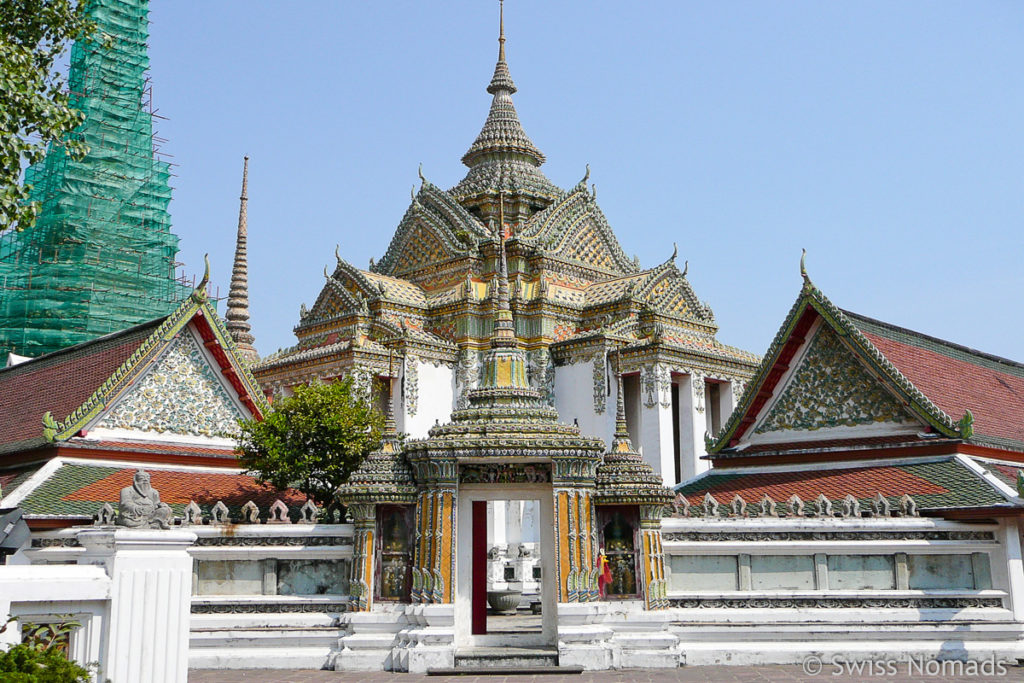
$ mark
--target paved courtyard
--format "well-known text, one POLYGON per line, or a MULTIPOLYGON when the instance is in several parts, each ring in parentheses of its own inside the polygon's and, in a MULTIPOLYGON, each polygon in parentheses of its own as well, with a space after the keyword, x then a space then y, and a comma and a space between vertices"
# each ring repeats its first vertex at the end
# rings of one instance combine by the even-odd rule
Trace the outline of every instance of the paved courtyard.
POLYGON ((948 676, 938 672, 934 675, 909 674, 904 666, 893 676, 874 677, 866 675, 833 675, 828 668, 816 675, 808 675, 801 666, 693 666, 673 670, 641 669, 582 673, 578 675, 450 676, 430 676, 411 674, 379 672, 279 671, 251 670, 223 671, 195 670, 190 672, 188 683, 427 683, 583 683, 687 683, 710 682, 733 683, 855 681, 874 680, 900 683, 923 682, 963 683, 982 681, 1024 681, 1024 667, 1007 667, 1004 675, 948 676))

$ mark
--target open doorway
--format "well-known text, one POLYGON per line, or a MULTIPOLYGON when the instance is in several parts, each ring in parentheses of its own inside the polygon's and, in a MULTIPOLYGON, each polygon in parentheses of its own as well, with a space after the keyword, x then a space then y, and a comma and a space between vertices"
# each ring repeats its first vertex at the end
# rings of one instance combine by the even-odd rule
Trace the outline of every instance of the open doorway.
POLYGON ((460 536, 459 561, 456 609, 456 630, 460 646, 538 646, 553 643, 557 627, 554 586, 546 579, 555 558, 550 550, 554 546, 551 489, 532 491, 523 486, 505 493, 495 488, 472 490, 467 486, 460 493, 460 528, 471 532, 460 536))
POLYGON ((474 541, 483 544, 486 560, 480 564, 485 570, 474 574, 475 588, 481 585, 485 588, 481 596, 479 588, 474 591, 475 608, 474 635, 521 634, 541 634, 543 619, 542 585, 543 579, 540 545, 540 499, 512 499, 474 502, 474 524, 479 526, 478 515, 484 515, 486 537, 474 541), (482 596, 487 605, 478 604, 482 596))

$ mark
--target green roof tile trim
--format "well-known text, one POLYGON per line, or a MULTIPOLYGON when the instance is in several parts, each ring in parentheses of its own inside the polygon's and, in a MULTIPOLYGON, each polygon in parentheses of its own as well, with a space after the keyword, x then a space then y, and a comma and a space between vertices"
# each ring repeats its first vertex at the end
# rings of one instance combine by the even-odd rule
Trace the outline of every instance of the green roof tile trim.
POLYGON ((28 515, 56 515, 75 516, 79 515, 90 516, 97 514, 105 501, 64 501, 64 497, 84 487, 99 481, 124 468, 80 465, 76 464, 62 464, 59 468, 22 500, 19 506, 28 515))
POLYGON ((48 441, 66 441, 74 436, 97 416, 130 386, 139 373, 157 360, 168 345, 197 314, 204 317, 218 343, 232 360, 236 375, 261 414, 270 408, 264 395, 247 364, 241 361, 237 348, 216 312, 212 307, 204 291, 208 270, 207 275, 193 293, 183 301, 106 381, 87 400, 60 423, 56 423, 48 412, 44 417, 45 433, 48 441))
POLYGON ((929 399, 887 359, 883 353, 868 340, 853 321, 805 276, 804 283, 795 302, 765 355, 753 379, 749 382, 742 398, 719 434, 709 444, 708 453, 714 455, 727 447, 733 438, 805 310, 809 307, 815 310, 821 317, 865 363, 873 372, 884 380, 894 394, 907 401, 911 410, 940 434, 953 438, 961 437, 957 422, 929 399))
MULTIPOLYGON (((777 471, 747 473, 737 472, 712 473, 695 481, 677 486, 674 491, 686 497, 700 496, 728 484, 731 489, 747 487, 754 489, 766 486, 785 487, 787 482, 764 483, 774 476, 785 475, 793 480, 787 483, 794 489, 808 487, 806 480, 799 478, 802 473, 813 479, 832 473, 837 475, 875 477, 889 470, 899 470, 946 490, 941 493, 922 493, 909 490, 904 492, 912 497, 919 509, 935 509, 991 506, 1006 503, 1006 498, 953 457, 941 461, 821 470, 809 469, 803 472, 777 471)), ((745 499, 748 514, 762 499, 760 495, 745 499)), ((874 495, 857 497, 863 509, 870 509, 874 495)), ((720 501, 719 515, 732 515, 727 501, 720 501)), ((841 508, 842 496, 826 496, 837 510, 841 508)), ((887 499, 892 509, 899 509, 899 496, 889 495, 887 499)), ((786 503, 790 496, 773 496, 777 504, 786 503)), ((809 505, 816 496, 801 495, 803 502, 809 505)), ((701 511, 691 503, 691 515, 700 517, 701 511)))

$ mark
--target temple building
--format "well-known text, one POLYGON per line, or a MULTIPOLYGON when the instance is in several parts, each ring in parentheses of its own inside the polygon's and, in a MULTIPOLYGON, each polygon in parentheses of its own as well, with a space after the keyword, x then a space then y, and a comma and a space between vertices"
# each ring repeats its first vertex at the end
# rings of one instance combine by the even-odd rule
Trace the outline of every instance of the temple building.
POLYGON ((588 187, 589 171, 568 191, 555 185, 541 170, 546 157, 524 132, 511 98, 517 89, 509 73, 502 28, 497 63, 487 91, 493 98, 483 128, 461 159, 469 171, 452 189, 444 190, 420 175, 421 183, 382 258, 363 270, 338 257, 312 307, 302 306, 294 346, 266 357, 253 370, 269 394, 287 393, 295 384, 353 373, 364 382, 398 383, 392 394, 398 430, 421 439, 436 422, 448 422, 453 410, 468 407, 471 391, 483 381, 484 362, 500 296, 499 243, 506 242, 509 295, 516 343, 525 355, 527 381, 562 418, 609 443, 615 428, 611 355, 621 359, 629 434, 637 449, 669 485, 704 471, 705 433, 716 433, 740 396, 758 361, 756 356, 719 342, 712 308, 700 301, 677 262, 675 249, 664 263, 646 270, 626 255, 588 187), (396 377, 387 378, 389 348, 399 359, 396 377))
MULTIPOLYGON (((627 258, 595 201, 588 175, 567 191, 541 172, 545 157, 526 135, 514 109, 502 19, 487 121, 462 159, 469 172, 447 191, 423 178, 382 259, 361 270, 340 257, 311 307, 302 306, 293 347, 259 359, 249 319, 247 244, 248 158, 244 161, 232 280, 224 321, 205 292, 210 269, 196 288, 173 298, 174 282, 160 276, 174 304, 134 323, 94 306, 97 324, 67 333, 49 328, 21 351, 43 353, 0 369, 0 510, 25 519, 32 535, 2 549, 0 612, 42 624, 75 618, 67 652, 119 683, 144 680, 143 667, 182 683, 189 667, 460 672, 495 665, 589 669, 802 662, 807 656, 857 661, 939 662, 1010 662, 1024 655, 1024 365, 840 309, 812 282, 802 260, 800 294, 763 358, 720 343, 712 310, 697 298, 675 256, 648 270, 627 258), (323 510, 296 490, 263 486, 239 468, 234 438, 240 419, 259 419, 298 384, 348 375, 369 390, 386 418, 383 438, 323 510)), ((174 254, 157 173, 139 187, 157 237, 117 298, 137 295, 142 263, 170 266, 174 254)), ((88 250, 106 245, 99 214, 95 243, 59 237, 55 263, 41 257, 32 275, 58 276, 63 263, 90 264, 88 250)), ((138 48, 145 0, 97 0, 126 30, 118 39, 138 48)), ((35 283, 11 298, 34 302, 35 283)))
POLYGON ((84 159, 72 159, 61 144, 51 145, 44 160, 26 169, 25 182, 32 187, 30 199, 40 205, 36 224, 20 232, 11 230, 0 235, 0 365, 11 355, 35 357, 170 314, 191 291, 175 278, 178 239, 171 230, 168 207, 171 197, 170 166, 155 156, 153 120, 149 99, 147 39, 148 33, 148 0, 95 0, 88 3, 88 18, 96 24, 97 35, 109 36, 109 43, 97 38, 77 41, 72 49, 69 78, 70 106, 84 113, 83 123, 72 133, 89 146, 84 159))
POLYGON ((1024 365, 837 308, 811 280, 801 262, 804 284, 740 404, 709 447, 712 469, 678 486, 674 513, 663 521, 665 547, 668 553, 669 601, 675 609, 673 630, 686 645, 687 662, 797 662, 809 654, 853 660, 885 655, 906 662, 932 659, 1013 661, 1021 656, 1020 636, 1024 618, 1024 572, 1021 561, 1024 490, 1024 365))

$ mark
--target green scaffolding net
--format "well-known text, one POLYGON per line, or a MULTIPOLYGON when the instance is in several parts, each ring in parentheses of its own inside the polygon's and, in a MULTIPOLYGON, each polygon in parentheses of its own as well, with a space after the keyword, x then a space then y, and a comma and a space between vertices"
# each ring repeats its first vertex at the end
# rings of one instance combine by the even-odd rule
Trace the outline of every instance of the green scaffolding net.
POLYGON ((10 230, 0 236, 0 364, 9 352, 34 357, 168 314, 190 290, 175 277, 178 238, 172 233, 168 206, 171 197, 169 164, 157 158, 148 85, 148 0, 89 0, 87 10, 106 40, 82 41, 72 47, 69 77, 72 105, 86 114, 84 122, 73 134, 84 139, 90 150, 82 160, 69 159, 60 145, 52 145, 43 161, 26 169, 25 179, 41 209, 37 224, 19 233, 10 230))

